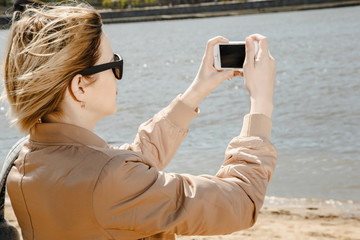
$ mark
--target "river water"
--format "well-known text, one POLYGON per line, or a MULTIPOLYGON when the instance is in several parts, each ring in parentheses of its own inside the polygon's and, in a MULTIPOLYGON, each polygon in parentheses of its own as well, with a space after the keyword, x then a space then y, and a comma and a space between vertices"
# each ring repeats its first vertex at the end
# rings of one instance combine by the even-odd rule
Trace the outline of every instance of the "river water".
MULTIPOLYGON (((233 40, 241 40, 253 33, 260 33, 269 37, 269 47, 272 54, 277 61, 277 74, 274 104, 272 141, 278 150, 279 158, 278 165, 266 195, 287 198, 327 199, 360 201, 360 46, 360 6, 330 9, 211 18, 105 25, 104 29, 111 41, 114 51, 120 53, 125 60, 123 80, 118 82, 118 112, 98 123, 95 132, 113 145, 132 141, 139 125, 165 106, 178 94, 183 92, 192 81, 197 72, 207 40, 219 34, 233 40)), ((215 174, 222 163, 225 149, 229 141, 240 132, 243 117, 248 111, 248 95, 241 78, 236 78, 231 81, 226 81, 200 104, 201 114, 191 124, 189 133, 173 160, 165 170, 171 172, 198 174, 215 174)), ((15 129, 9 127, 5 114, 8 107, 3 101, 0 105, 0 153, 2 160, 10 147, 21 136, 15 129)), ((8 30, 0 30, 0 47, 5 46, 8 30)), ((1 60, 4 54, 4 47, 0 48, 1 60)))

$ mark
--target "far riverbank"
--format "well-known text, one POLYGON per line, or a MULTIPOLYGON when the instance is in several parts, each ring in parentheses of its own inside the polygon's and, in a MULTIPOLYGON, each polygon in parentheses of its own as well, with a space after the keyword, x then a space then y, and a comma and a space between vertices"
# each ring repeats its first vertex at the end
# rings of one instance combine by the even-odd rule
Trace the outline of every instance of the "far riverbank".
POLYGON ((146 21, 171 20, 179 19, 200 18, 210 17, 231 16, 262 13, 293 11, 340 7, 360 5, 360 0, 351 0, 347 1, 335 0, 314 0, 310 1, 304 0, 250 0, 245 2, 232 1, 226 2, 218 2, 187 5, 181 5, 166 7, 160 7, 140 9, 126 10, 101 11, 102 18, 104 23, 120 23, 146 21))
MULTIPOLYGON (((218 2, 208 3, 179 5, 158 7, 152 7, 137 9, 115 10, 108 9, 104 10, 99 10, 101 14, 104 23, 123 23, 130 22, 151 21, 197 18, 227 16, 274 12, 294 11, 303 10, 340 7, 360 5, 360 0, 349 0, 345 1, 335 0, 312 0, 314 1, 300 0, 250 0, 245 2, 232 1, 228 2, 218 2)), ((9 27, 10 16, 0 16, 0 25, 3 29, 9 27)))

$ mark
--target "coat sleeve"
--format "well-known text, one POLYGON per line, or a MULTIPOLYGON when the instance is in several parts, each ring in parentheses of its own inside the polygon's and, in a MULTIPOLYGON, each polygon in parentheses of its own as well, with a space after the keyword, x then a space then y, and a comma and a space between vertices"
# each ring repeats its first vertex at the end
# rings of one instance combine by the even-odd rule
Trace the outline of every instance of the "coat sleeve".
POLYGON ((101 226, 108 231, 117 231, 126 230, 146 236, 157 234, 203 235, 226 234, 250 227, 254 224, 258 213, 263 203, 267 186, 273 173, 277 159, 277 153, 270 141, 271 120, 262 114, 246 115, 240 136, 234 138, 230 143, 226 151, 225 160, 216 176, 205 175, 197 176, 186 174, 166 173, 144 163, 139 157, 124 156, 113 158, 103 170, 94 193, 94 204, 95 214, 101 226))
POLYGON ((133 143, 131 144, 125 144, 120 147, 122 149, 134 151, 142 154, 147 157, 158 170, 163 170, 169 163, 187 134, 190 122, 198 115, 198 109, 194 110, 182 102, 179 95, 165 108, 155 115, 148 121, 140 125, 138 132, 133 143))

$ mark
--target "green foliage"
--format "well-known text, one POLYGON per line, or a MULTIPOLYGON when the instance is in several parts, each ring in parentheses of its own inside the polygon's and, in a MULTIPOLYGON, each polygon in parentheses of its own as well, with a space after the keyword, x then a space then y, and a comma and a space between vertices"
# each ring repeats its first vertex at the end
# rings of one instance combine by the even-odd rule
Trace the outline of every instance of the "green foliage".
POLYGON ((117 4, 118 8, 122 8, 123 9, 128 7, 128 0, 117 0, 117 4))
POLYGON ((154 5, 158 3, 158 1, 156 0, 145 0, 145 4, 148 5, 154 5))
POLYGON ((131 5, 131 6, 136 7, 137 7, 141 4, 141 0, 131 0, 129 1, 131 5))
POLYGON ((10 5, 11 4, 7 1, 9 0, 0 0, 0 6, 1 6, 5 7, 10 5))
MULTIPOLYGON (((135 7, 142 7, 160 5, 168 5, 169 3, 178 4, 189 3, 187 4, 209 1, 207 0, 78 0, 81 1, 85 1, 89 3, 95 7, 99 7, 102 6, 108 8, 119 8, 124 9, 130 7, 128 6, 135 7)), ((8 7, 12 5, 14 0, 0 0, 0 7, 3 6, 8 7)), ((69 2, 73 0, 38 0, 46 3, 57 2, 55 3, 64 2, 69 2)), ((213 0, 216 1, 227 2, 232 0, 213 0)), ((246 0, 236 0, 242 2, 246 0)))
POLYGON ((102 6, 105 7, 114 7, 114 2, 111 0, 103 0, 102 2, 102 6))

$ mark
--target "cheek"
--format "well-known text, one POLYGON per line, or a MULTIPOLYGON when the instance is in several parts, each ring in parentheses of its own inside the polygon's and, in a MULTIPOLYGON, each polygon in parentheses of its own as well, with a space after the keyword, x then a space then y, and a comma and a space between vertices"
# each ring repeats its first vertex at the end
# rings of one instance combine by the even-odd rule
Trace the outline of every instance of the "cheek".
POLYGON ((108 71, 103 72, 101 83, 102 93, 103 94, 107 97, 105 98, 111 98, 113 95, 114 93, 116 96, 117 85, 116 81, 114 78, 113 72, 110 68, 108 71))
POLYGON ((115 101, 116 103, 117 88, 117 84, 116 80, 113 79, 113 77, 108 79, 107 78, 106 87, 104 85, 104 90, 103 94, 106 95, 103 97, 105 97, 110 101, 115 101))
POLYGON ((112 70, 109 75, 108 74, 100 76, 94 84, 93 89, 93 93, 90 101, 92 102, 91 105, 93 105, 96 110, 97 108, 97 111, 104 111, 105 109, 106 113, 109 109, 107 108, 113 108, 114 104, 116 104, 117 83, 112 74, 112 70))

